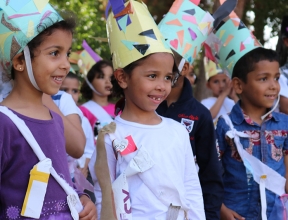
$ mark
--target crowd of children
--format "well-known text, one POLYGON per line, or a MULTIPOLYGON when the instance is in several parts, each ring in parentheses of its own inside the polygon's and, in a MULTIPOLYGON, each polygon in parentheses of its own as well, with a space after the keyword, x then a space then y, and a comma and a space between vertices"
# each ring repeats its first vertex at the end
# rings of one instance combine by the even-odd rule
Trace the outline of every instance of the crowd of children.
MULTIPOLYGON (((81 80, 70 66, 69 58, 76 21, 72 15, 63 11, 59 13, 45 0, 36 2, 31 0, 15 5, 14 1, 0 1, 0 41, 2 46, 0 54, 0 220, 24 219, 100 220, 202 220, 231 219, 262 220, 288 220, 288 184, 285 179, 288 175, 288 116, 277 111, 287 113, 288 79, 287 63, 280 68, 278 54, 274 51, 263 47, 238 17, 227 17, 235 7, 237 0, 227 0, 213 15, 200 9, 198 1, 176 0, 161 22, 157 25, 143 2, 131 0, 127 1, 110 0, 108 6, 112 9, 107 15, 107 32, 112 61, 101 60, 96 62, 81 80), (196 79, 193 70, 193 63, 204 44, 207 51, 204 59, 207 87, 213 95, 199 102, 192 96, 192 87, 196 79), (110 102, 112 96, 116 103, 110 102), (80 94, 84 102, 80 103, 80 94)), ((283 44, 288 48, 288 17, 284 17, 281 29, 283 44)))

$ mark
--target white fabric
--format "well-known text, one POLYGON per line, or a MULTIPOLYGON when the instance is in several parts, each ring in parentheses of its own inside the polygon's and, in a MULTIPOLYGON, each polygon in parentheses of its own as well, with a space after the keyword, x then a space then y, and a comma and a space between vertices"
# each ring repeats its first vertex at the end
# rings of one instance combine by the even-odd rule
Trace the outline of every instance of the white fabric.
MULTIPOLYGON (((232 109, 235 104, 235 102, 229 98, 227 97, 226 97, 217 115, 213 120, 215 122, 220 116, 231 112, 232 109)), ((210 98, 203 99, 201 102, 206 108, 210 110, 213 106, 216 103, 217 99, 216 97, 208 97, 210 98)))
POLYGON ((109 124, 109 123, 113 122, 113 120, 109 114, 104 110, 104 108, 97 103, 91 100, 81 105, 83 106, 89 110, 101 123, 105 123, 109 124))
POLYGON ((181 73, 183 68, 186 61, 183 57, 180 62, 178 67, 179 73, 181 73))
MULTIPOLYGON (((43 152, 42 150, 24 121, 17 116, 11 111, 6 107, 2 106, 0 106, 0 110, 3 114, 7 115, 16 126, 19 130, 30 146, 40 161, 42 161, 46 159, 46 157, 43 152)), ((51 167, 51 171, 50 169, 51 174, 67 194, 67 202, 71 212, 71 214, 74 220, 78 220, 79 218, 78 212, 79 214, 83 209, 82 203, 81 202, 77 194, 73 188, 62 178, 60 177, 53 167, 51 167)))
POLYGON ((57 91, 59 92, 52 97, 62 96, 61 97, 56 99, 54 97, 53 100, 54 102, 60 110, 64 116, 66 116, 72 114, 78 114, 82 120, 82 115, 84 115, 80 113, 81 111, 77 106, 71 95, 63 91, 57 91))
MULTIPOLYGON (((86 142, 83 156, 77 160, 78 163, 81 168, 83 168, 85 163, 86 158, 90 159, 95 149, 94 139, 94 135, 90 124, 88 120, 83 114, 82 112, 77 106, 71 95, 63 91, 58 91, 58 92, 54 97, 60 96, 56 99, 55 97, 53 100, 54 102, 65 117, 71 114, 78 114, 81 120, 81 124, 84 134, 86 138, 86 142)), ((72 166, 69 166, 69 168, 70 174, 75 172, 74 171, 74 167, 72 170, 72 166)))
MULTIPOLYGON (((159 179, 158 173, 154 172, 152 168, 142 174, 149 174, 150 178, 145 176, 147 182, 155 183, 154 188, 158 193, 158 197, 151 191, 149 187, 144 183, 139 175, 134 175, 127 178, 132 205, 133 220, 151 220, 153 219, 166 220, 168 208, 159 198, 160 197, 166 198, 168 203, 177 203, 179 199, 173 197, 169 193, 170 188, 166 187, 170 184, 174 184, 182 198, 186 199, 189 209, 187 219, 203 220, 205 217, 202 193, 198 176, 195 166, 194 160, 188 133, 182 125, 174 120, 162 117, 162 122, 157 125, 145 125, 131 122, 124 120, 119 116, 114 119, 117 127, 115 134, 116 137, 126 137, 131 134, 138 148, 143 147, 148 151, 152 159, 158 167, 169 179, 159 179)), ((110 137, 106 135, 105 140, 110 176, 112 182, 127 168, 127 162, 123 157, 118 157, 118 161, 116 160, 110 137)), ((101 203, 101 191, 95 175, 92 171, 91 175, 95 184, 94 191, 96 198, 96 204, 98 212, 98 216, 100 219, 101 203)), ((96 152, 94 152, 88 167, 93 171, 96 158, 96 152)), ((178 219, 184 220, 184 212, 182 209, 179 213, 178 219)), ((124 156, 133 158, 138 151, 124 156)))
POLYGON ((266 196, 265 185, 266 178, 265 176, 261 178, 260 177, 259 189, 260 187, 260 192, 261 208, 261 214, 262 220, 267 220, 267 214, 266 216, 267 206, 266 196))
POLYGON ((281 73, 279 80, 280 87, 280 91, 279 93, 280 95, 285 97, 288 98, 288 79, 282 74, 281 73))
MULTIPOLYGON (((13 87, 12 82, 12 80, 9 81, 1 84, 0 85, 0 102, 2 102, 10 93, 13 87)), ((0 76, 1 78, 1 73, 0 76)))

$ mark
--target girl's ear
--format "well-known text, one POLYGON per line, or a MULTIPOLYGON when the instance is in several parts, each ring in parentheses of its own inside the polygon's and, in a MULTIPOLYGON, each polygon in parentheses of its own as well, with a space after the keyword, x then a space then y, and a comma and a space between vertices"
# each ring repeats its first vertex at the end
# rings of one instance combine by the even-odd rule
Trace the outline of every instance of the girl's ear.
POLYGON ((26 66, 26 65, 23 52, 20 53, 14 56, 14 58, 12 60, 13 69, 19 72, 25 71, 24 70, 26 66))
POLYGON ((118 69, 114 71, 114 76, 117 81, 119 85, 122 89, 126 89, 128 86, 127 79, 128 81, 128 76, 124 71, 123 69, 118 69))
POLYGON ((190 64, 187 62, 185 62, 181 71, 180 75, 183 76, 187 76, 189 74, 189 70, 190 64))
POLYGON ((206 82, 206 87, 209 89, 211 89, 209 81, 206 82))
POLYGON ((234 77, 232 80, 233 87, 237 95, 238 93, 238 95, 242 94, 243 90, 243 84, 242 79, 241 81, 238 77, 234 77))

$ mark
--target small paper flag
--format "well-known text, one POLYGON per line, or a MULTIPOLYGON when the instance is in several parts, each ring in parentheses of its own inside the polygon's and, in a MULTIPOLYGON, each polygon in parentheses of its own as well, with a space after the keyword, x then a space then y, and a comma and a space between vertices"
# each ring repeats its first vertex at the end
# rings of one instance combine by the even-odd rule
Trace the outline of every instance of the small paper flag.
POLYGON ((138 44, 139 43, 125 40, 121 40, 121 41, 130 51, 134 49, 135 47, 133 46, 138 44))
POLYGON ((193 59, 194 57, 194 60, 197 56, 197 45, 194 49, 193 59))
POLYGON ((236 54, 234 50, 231 50, 227 56, 225 60, 227 61, 229 58, 236 54))
POLYGON ((40 13, 42 13, 42 12, 49 2, 49 0, 33 0, 35 5, 40 13))
POLYGON ((192 39, 193 40, 197 39, 197 34, 190 28, 188 28, 188 30, 192 39))
POLYGON ((187 44, 186 42, 185 47, 182 54, 184 56, 192 47, 192 45, 188 43, 187 44))
POLYGON ((132 45, 143 55, 145 55, 146 51, 149 49, 150 45, 148 44, 140 44, 136 45, 132 45))
POLYGON ((169 11, 171 13, 176 15, 180 8, 183 2, 183 0, 178 0, 174 1, 174 2, 169 11))
POLYGON ((180 30, 182 31, 178 31, 177 34, 178 38, 180 42, 181 47, 182 47, 184 38, 184 30, 180 30))
POLYGON ((123 31, 125 34, 126 32, 127 23, 128 19, 128 15, 123 16, 121 19, 119 19, 118 23, 120 27, 123 31))
POLYGON ((166 24, 171 25, 182 26, 182 23, 177 19, 173 19, 175 20, 172 20, 168 22, 166 22, 166 24))
POLYGON ((178 40, 176 39, 172 40, 171 39, 170 44, 171 46, 176 49, 178 48, 178 40))
POLYGON ((129 14, 132 14, 133 13, 133 9, 130 2, 129 2, 127 6, 119 13, 113 16, 115 17, 115 18, 129 14))
POLYGON ((30 38, 34 36, 34 23, 31 19, 28 24, 27 35, 26 33, 27 38, 30 38))
POLYGON ((225 48, 227 46, 234 37, 233 35, 229 35, 226 40, 224 44, 223 45, 225 48))
POLYGON ((196 16, 190 15, 183 15, 182 18, 182 20, 184 20, 197 25, 197 21, 195 17, 196 16))
POLYGON ((157 40, 157 38, 153 30, 154 29, 149 29, 151 30, 144 31, 139 34, 140 35, 152 38, 153 39, 157 40))
POLYGON ((188 9, 190 10, 186 10, 183 12, 190 14, 190 15, 194 15, 195 13, 195 9, 188 9))
POLYGON ((246 49, 244 43, 242 41, 240 44, 240 52, 246 49))

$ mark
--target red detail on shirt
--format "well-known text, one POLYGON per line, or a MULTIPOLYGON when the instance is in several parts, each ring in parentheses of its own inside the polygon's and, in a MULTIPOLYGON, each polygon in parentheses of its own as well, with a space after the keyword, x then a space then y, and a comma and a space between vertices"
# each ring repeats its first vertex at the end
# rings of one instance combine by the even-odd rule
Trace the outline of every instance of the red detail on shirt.
POLYGON ((199 120, 199 117, 198 116, 188 115, 190 116, 183 114, 185 113, 181 114, 178 114, 178 117, 183 118, 187 118, 194 121, 197 120, 199 120))

